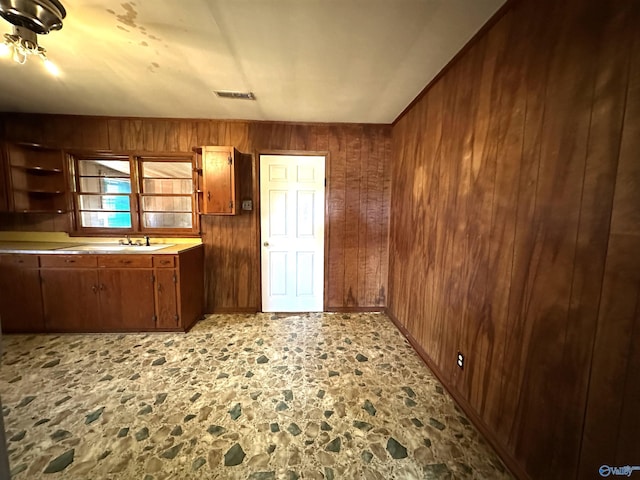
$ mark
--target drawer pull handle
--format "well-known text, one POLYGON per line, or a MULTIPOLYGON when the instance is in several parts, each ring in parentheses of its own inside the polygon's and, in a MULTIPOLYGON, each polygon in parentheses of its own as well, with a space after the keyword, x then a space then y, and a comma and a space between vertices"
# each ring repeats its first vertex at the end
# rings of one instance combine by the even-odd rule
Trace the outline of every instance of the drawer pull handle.
POLYGON ((75 263, 75 260, 69 259, 65 259, 65 262, 68 263, 75 263))
POLYGON ((130 264, 131 262, 131 260, 123 260, 122 263, 125 264, 130 264))

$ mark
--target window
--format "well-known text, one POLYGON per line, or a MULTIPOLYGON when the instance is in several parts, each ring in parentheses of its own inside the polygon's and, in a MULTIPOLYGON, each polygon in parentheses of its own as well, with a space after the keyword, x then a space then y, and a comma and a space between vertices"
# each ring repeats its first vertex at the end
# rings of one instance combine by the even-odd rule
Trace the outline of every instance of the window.
POLYGON ((73 185, 75 194, 75 231, 82 234, 155 233, 186 234, 197 233, 196 228, 193 157, 153 157, 106 155, 71 155, 73 185))
POLYGON ((193 225, 193 169, 192 164, 183 161, 167 160, 162 161, 155 159, 140 158, 141 173, 142 213, 142 223, 145 229, 160 228, 182 228, 191 229, 193 225))

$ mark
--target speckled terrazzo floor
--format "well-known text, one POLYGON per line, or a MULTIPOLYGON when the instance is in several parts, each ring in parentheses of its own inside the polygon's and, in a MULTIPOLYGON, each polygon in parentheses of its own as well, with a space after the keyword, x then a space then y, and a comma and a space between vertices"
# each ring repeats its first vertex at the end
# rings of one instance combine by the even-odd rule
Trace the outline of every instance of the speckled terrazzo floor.
POLYGON ((186 334, 68 335, 5 336, 0 385, 13 479, 215 479, 504 479, 513 478, 386 316, 379 314, 332 314, 284 315, 211 315, 186 334))

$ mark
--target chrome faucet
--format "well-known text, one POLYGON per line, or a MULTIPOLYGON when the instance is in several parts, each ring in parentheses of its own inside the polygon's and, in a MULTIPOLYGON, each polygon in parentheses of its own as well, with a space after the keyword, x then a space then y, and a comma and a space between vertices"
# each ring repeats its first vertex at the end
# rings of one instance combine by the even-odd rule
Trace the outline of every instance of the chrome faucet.
POLYGON ((133 241, 131 239, 129 235, 126 235, 126 240, 120 239, 118 243, 121 245, 133 245, 133 241))
POLYGON ((130 235, 126 235, 126 239, 121 239, 117 242, 121 245, 138 246, 150 246, 150 237, 148 236, 144 236, 144 244, 142 239, 136 239, 135 242, 131 239, 130 235))

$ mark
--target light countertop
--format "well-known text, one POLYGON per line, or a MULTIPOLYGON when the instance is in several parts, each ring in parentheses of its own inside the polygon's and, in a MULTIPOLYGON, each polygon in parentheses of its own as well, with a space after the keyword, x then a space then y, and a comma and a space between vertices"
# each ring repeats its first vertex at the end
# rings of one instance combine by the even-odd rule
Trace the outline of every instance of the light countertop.
MULTIPOLYGON (((122 251, 88 250, 84 247, 91 244, 83 243, 27 241, 0 241, 0 253, 7 254, 89 254, 111 255, 116 254, 120 255, 125 254, 165 255, 169 254, 174 255, 200 246, 200 244, 169 244, 164 248, 151 251, 146 251, 142 248, 137 252, 133 246, 130 250, 122 251), (73 247, 81 247, 82 245, 83 249, 74 250, 73 247)), ((159 245, 152 242, 153 246, 159 245)))

